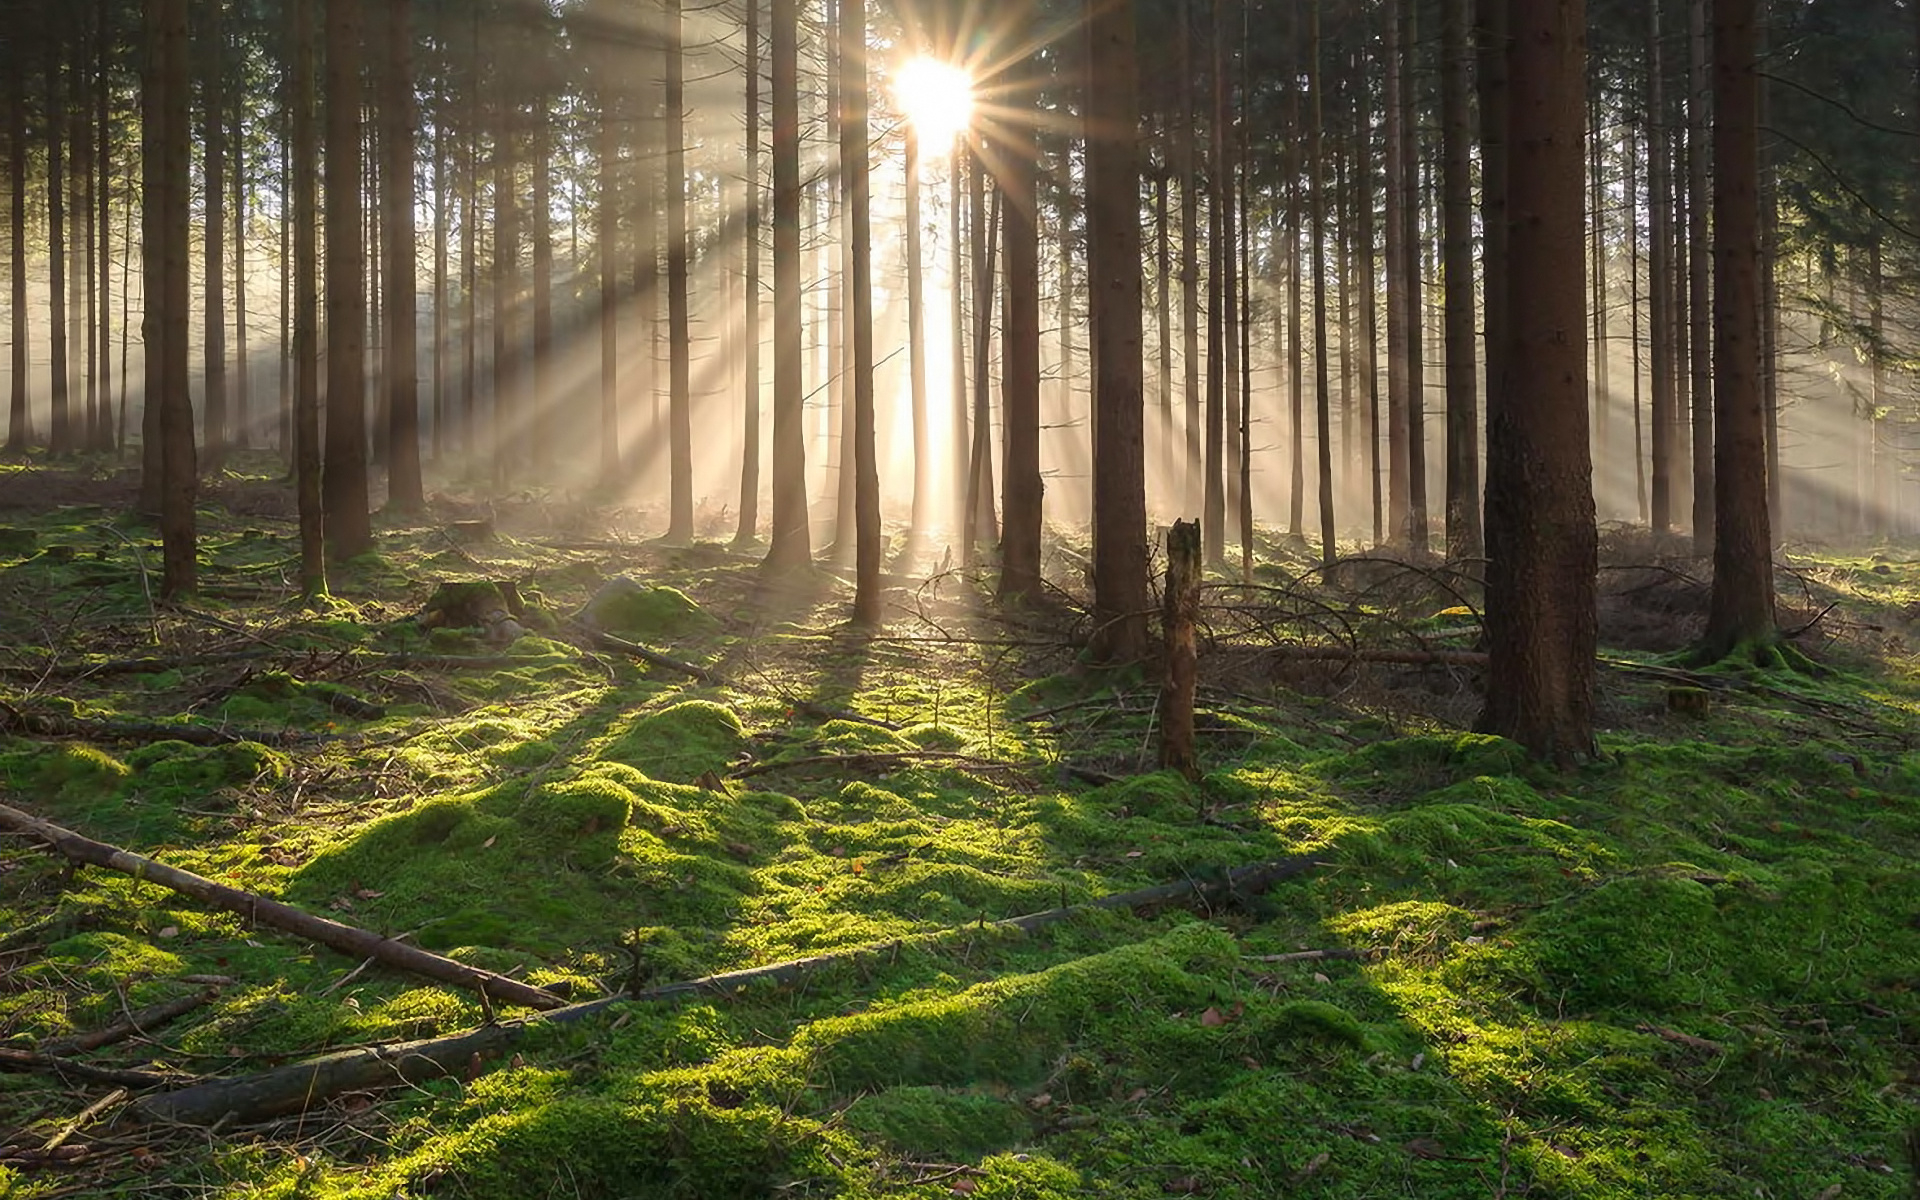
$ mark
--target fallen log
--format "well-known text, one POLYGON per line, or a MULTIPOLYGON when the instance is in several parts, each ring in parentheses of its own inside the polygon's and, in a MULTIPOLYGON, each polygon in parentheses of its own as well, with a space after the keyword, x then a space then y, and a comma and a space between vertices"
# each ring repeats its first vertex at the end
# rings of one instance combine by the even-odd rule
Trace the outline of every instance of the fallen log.
POLYGON ((618 636, 600 631, 576 622, 569 622, 577 629, 583 632, 597 648, 623 654, 654 667, 689 676, 709 685, 725 686, 728 682, 721 674, 705 667, 668 656, 618 636))
POLYGON ((253 921, 310 939, 358 958, 374 957, 389 966, 480 992, 483 996, 538 1009, 560 1008, 565 1000, 548 991, 432 953, 418 947, 299 910, 287 904, 225 885, 87 837, 0 803, 0 829, 37 837, 73 861, 110 869, 153 882, 253 921))
POLYGON ((1309 857, 1293 857, 1230 870, 1215 878, 1157 885, 1017 917, 952 928, 882 943, 673 983, 625 995, 593 1000, 457 1033, 407 1042, 345 1050, 236 1079, 215 1080, 138 1099, 128 1110, 135 1120, 197 1124, 213 1123, 231 1115, 251 1120, 300 1111, 345 1092, 419 1082, 460 1071, 468 1071, 530 1032, 551 1024, 574 1022, 627 1004, 667 1002, 700 996, 729 997, 760 983, 791 984, 826 968, 891 957, 904 949, 927 947, 956 937, 993 933, 1029 933, 1095 911, 1131 910, 1175 904, 1206 909, 1260 893, 1321 864, 1309 857))

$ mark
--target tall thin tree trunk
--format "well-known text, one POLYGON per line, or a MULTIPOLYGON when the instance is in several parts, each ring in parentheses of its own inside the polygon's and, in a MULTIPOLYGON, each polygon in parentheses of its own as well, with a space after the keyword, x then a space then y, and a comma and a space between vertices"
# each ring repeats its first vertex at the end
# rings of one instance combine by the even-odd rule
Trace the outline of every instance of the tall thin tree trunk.
POLYGON ((1404 540, 1408 533, 1410 507, 1409 456, 1409 345, 1419 332, 1408 324, 1409 249, 1404 245, 1408 228, 1405 211, 1409 194, 1403 143, 1409 139, 1401 93, 1404 86, 1401 7, 1413 0, 1389 0, 1384 13, 1385 43, 1381 68, 1384 73, 1385 157, 1384 245, 1388 403, 1388 482, 1387 525, 1395 542, 1404 540))
POLYGON ((850 231, 849 259, 852 273, 846 288, 851 303, 852 401, 854 436, 849 452, 855 483, 854 521, 856 584, 853 619, 863 625, 878 625, 882 618, 882 539, 875 420, 869 155, 868 142, 869 77, 866 50, 866 0, 840 0, 839 28, 843 105, 840 146, 842 167, 846 179, 850 231))
MULTIPOLYGON (((1002 392, 1004 444, 1000 598, 1038 598, 1041 593, 1041 549, 1043 510, 1040 441, 1040 336, 1038 190, 1038 146, 1029 128, 1016 120, 1008 123, 1000 140, 1002 206, 1005 276, 1002 288, 1002 392)), ((1000 102, 1021 112, 1040 112, 1032 62, 1020 62, 1008 68, 1000 102)))
POLYGON ((190 187, 190 84, 187 0, 146 0, 150 72, 143 88, 143 119, 152 123, 151 157, 143 189, 149 223, 143 238, 151 287, 145 327, 147 354, 158 369, 150 373, 149 403, 158 400, 161 468, 162 595, 173 598, 194 592, 197 578, 195 500, 197 487, 192 409, 187 386, 188 366, 190 187))
POLYGON ((1181 207, 1180 220, 1182 307, 1182 389, 1185 417, 1185 494, 1187 511, 1205 511, 1205 485, 1200 381, 1198 224, 1199 182, 1194 153, 1195 116, 1191 81, 1195 74, 1192 47, 1193 0, 1180 0, 1178 11, 1178 44, 1181 135, 1176 140, 1176 169, 1180 177, 1181 207))
POLYGON ((926 360, 920 165, 919 136, 909 123, 905 133, 904 208, 910 400, 913 444, 913 486, 908 545, 916 549, 926 533, 931 517, 933 465, 926 360))
POLYGON ((364 335, 366 320, 361 178, 362 168, 361 0, 327 0, 325 186, 327 377, 323 498, 328 554, 343 562, 367 551, 372 545, 368 508, 364 335))
POLYGON ((799 138, 797 56, 798 14, 796 0, 770 0, 772 138, 774 309, 774 413, 772 447, 772 535, 765 562, 769 568, 783 569, 804 564, 811 559, 805 479, 804 416, 802 386, 799 138))
POLYGON ((492 153, 494 179, 492 269, 493 293, 491 451, 494 485, 501 488, 507 482, 519 435, 518 422, 524 411, 524 397, 519 394, 521 370, 519 316, 520 296, 518 188, 515 144, 518 102, 513 73, 506 67, 514 51, 504 23, 496 27, 496 106, 492 153))
POLYGON ((28 338, 29 334, 26 209, 27 169, 25 70, 8 71, 8 112, 10 223, 10 401, 6 451, 11 455, 24 454, 30 439, 28 338))
POLYGON ((1323 565, 1330 570, 1338 554, 1335 519, 1326 281, 1326 234, 1325 171, 1322 128, 1321 23, 1320 0, 1311 0, 1309 7, 1309 35, 1308 86, 1312 101, 1309 129, 1309 175, 1315 341, 1315 380, 1318 456, 1318 503, 1320 511, 1321 554, 1323 565))
MULTIPOLYGON (((556 365, 554 361, 553 294, 554 261, 552 203, 552 98, 543 72, 533 105, 533 127, 531 140, 532 332, 531 390, 529 400, 526 438, 530 462, 538 476, 545 477, 552 466, 555 426, 560 422, 554 380, 556 365)), ((545 21, 544 10, 532 19, 545 21)))
POLYGON ((234 402, 232 416, 232 445, 240 450, 251 449, 252 397, 250 367, 246 245, 248 206, 248 187, 245 151, 245 88, 234 88, 230 103, 232 161, 233 255, 233 287, 235 334, 234 402))
POLYGON ((1356 93, 1359 151, 1355 171, 1357 222, 1356 236, 1357 249, 1356 274, 1360 280, 1359 305, 1361 372, 1365 391, 1366 469, 1372 521, 1372 543, 1377 546, 1385 540, 1386 508, 1383 502, 1380 405, 1380 374, 1378 364, 1379 326, 1377 309, 1378 279, 1376 268, 1375 199, 1377 194, 1371 114, 1368 103, 1369 89, 1362 87, 1356 93))
POLYGON ((1777 640, 1766 474, 1766 427, 1761 385, 1760 174, 1756 13, 1754 0, 1715 0, 1713 23, 1714 151, 1715 171, 1714 214, 1715 288, 1714 393, 1716 408, 1714 574, 1704 648, 1709 658, 1722 658, 1740 646, 1777 640))
POLYGON ((1408 500, 1406 537, 1409 550, 1416 555, 1427 553, 1429 538, 1425 424, 1424 317, 1420 196, 1420 157, 1415 89, 1417 76, 1418 0, 1402 0, 1398 14, 1403 26, 1400 41, 1400 73, 1402 183, 1407 192, 1401 203, 1402 237, 1406 341, 1407 451, 1408 500))
POLYGON ((386 0, 382 150, 386 155, 382 195, 385 211, 382 223, 386 254, 384 315, 386 323, 384 378, 388 424, 388 509, 408 515, 425 509, 421 470, 418 401, 414 156, 416 112, 412 63, 412 0, 386 0))
POLYGON ((1137 51, 1134 12, 1126 5, 1097 4, 1087 8, 1087 79, 1100 81, 1086 91, 1086 187, 1088 222, 1087 252, 1095 411, 1093 438, 1093 658, 1104 663, 1132 662, 1144 657, 1148 647, 1148 565, 1144 481, 1142 370, 1141 235, 1138 217, 1137 113, 1137 51))
POLYGON ((1205 411, 1205 483, 1202 528, 1204 560, 1209 568, 1218 568, 1224 561, 1226 518, 1224 438, 1226 308, 1229 298, 1224 260, 1230 252, 1225 222, 1230 203, 1226 197, 1225 150, 1226 100, 1222 9, 1226 0, 1209 0, 1209 73, 1212 99, 1209 117, 1208 185, 1207 356, 1205 411))
POLYGON ((319 160, 315 114, 313 0, 292 0, 291 17, 293 24, 289 85, 290 129, 289 176, 293 254, 291 268, 294 302, 292 347, 293 385, 291 430, 301 553, 301 591, 310 600, 327 592, 323 534, 318 359, 318 318, 317 195, 319 160))
POLYGON ((949 282, 951 422, 950 467, 953 490, 952 507, 952 532, 955 543, 966 537, 970 477, 965 342, 965 247, 963 177, 968 163, 961 138, 957 136, 949 154, 949 282))
MULTIPOLYGON (((759 23, 761 0, 745 0, 746 17, 745 112, 745 196, 744 231, 745 271, 742 326, 744 333, 743 389, 744 418, 739 513, 735 544, 745 546, 757 535, 759 516, 761 437, 760 320, 761 217, 764 202, 760 163, 761 112, 759 23)), ((920 418, 924 421, 924 365, 920 377, 922 389, 920 418)), ((908 234, 917 243, 917 230, 908 234)))
POLYGON ((205 41, 201 86, 205 220, 202 227, 204 242, 204 302, 203 341, 205 403, 203 415, 204 466, 216 471, 224 464, 229 438, 229 416, 227 402, 227 360, 225 340, 225 242, 226 154, 224 89, 224 0, 212 0, 197 7, 206 21, 200 32, 205 41))
POLYGON ((429 444, 431 454, 436 463, 444 464, 448 446, 446 431, 448 417, 447 408, 446 365, 449 330, 448 314, 449 236, 450 153, 446 143, 449 132, 445 92, 443 83, 434 105, 433 186, 433 273, 431 286, 432 302, 432 430, 429 444))
POLYGON ((1469 0, 1446 0, 1442 15, 1441 81, 1442 109, 1443 276, 1445 337, 1446 543, 1448 559, 1459 563, 1476 559, 1481 555, 1475 308, 1473 269, 1470 84, 1473 55, 1470 34, 1469 0))
POLYGON ((670 467, 669 542, 682 543, 693 540, 692 430, 688 290, 688 245, 686 199, 684 37, 680 0, 666 0, 665 11, 667 36, 665 109, 670 386, 669 407, 670 467))
POLYGON ((1626 186, 1628 229, 1628 263, 1630 296, 1629 329, 1632 365, 1633 454, 1638 517, 1642 523, 1650 523, 1647 477, 1647 445, 1644 428, 1642 398, 1642 292, 1640 284, 1640 241, 1639 140, 1637 132, 1630 121, 1626 126, 1626 186))
POLYGON ((1649 205, 1648 312, 1650 335, 1651 406, 1651 528, 1655 534, 1665 534, 1672 528, 1672 478, 1676 428, 1674 387, 1673 302, 1671 259, 1671 170, 1661 38, 1661 12, 1666 0, 1651 0, 1647 47, 1648 67, 1648 136, 1647 165, 1650 193, 1649 205))
POLYGON ((52 26, 48 31, 45 77, 46 192, 47 200, 49 279, 48 287, 51 397, 51 451, 57 455, 73 450, 70 411, 70 376, 67 314, 67 192, 65 180, 66 104, 64 93, 63 17, 56 11, 50 14, 52 26))
POLYGON ((1711 553, 1714 524, 1714 365, 1708 349, 1712 342, 1711 260, 1708 228, 1709 206, 1715 202, 1708 185, 1710 179, 1706 0, 1691 0, 1688 111, 1688 277, 1690 325, 1693 490, 1692 509, 1693 545, 1696 554, 1711 553))

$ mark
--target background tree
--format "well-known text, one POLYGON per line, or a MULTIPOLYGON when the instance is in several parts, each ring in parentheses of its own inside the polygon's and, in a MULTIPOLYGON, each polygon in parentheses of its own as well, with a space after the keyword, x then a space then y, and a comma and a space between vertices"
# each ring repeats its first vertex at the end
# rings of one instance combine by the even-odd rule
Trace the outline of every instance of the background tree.
POLYGON ((329 555, 340 562, 366 552, 373 545, 368 508, 364 340, 366 320, 361 139, 362 82, 361 75, 362 6, 360 0, 326 0, 326 68, 325 207, 327 372, 323 503, 329 555))

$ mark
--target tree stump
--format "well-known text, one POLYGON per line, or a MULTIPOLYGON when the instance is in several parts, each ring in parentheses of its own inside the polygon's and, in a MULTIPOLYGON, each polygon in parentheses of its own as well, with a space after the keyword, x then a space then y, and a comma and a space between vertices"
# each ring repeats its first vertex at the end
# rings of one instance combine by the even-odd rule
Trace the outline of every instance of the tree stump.
POLYGON ((1194 710, 1197 679, 1197 656, 1194 627, 1198 611, 1202 572, 1201 533, 1199 521, 1176 521, 1167 534, 1167 567, 1162 611, 1164 658, 1164 674, 1159 702, 1160 766, 1178 771, 1191 780, 1200 776, 1194 744, 1194 710))

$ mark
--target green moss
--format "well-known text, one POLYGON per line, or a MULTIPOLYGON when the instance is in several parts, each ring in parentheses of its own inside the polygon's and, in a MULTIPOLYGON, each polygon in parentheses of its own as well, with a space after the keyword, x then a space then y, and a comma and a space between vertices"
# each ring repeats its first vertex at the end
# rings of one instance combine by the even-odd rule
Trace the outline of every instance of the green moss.
POLYGON ((601 757, 632 766, 657 779, 688 783, 708 771, 724 772, 745 746, 745 737, 738 717, 729 709, 712 701, 690 700, 641 717, 600 750, 601 757))
POLYGON ((175 741, 162 741, 137 748, 126 755, 127 764, 137 772, 136 786, 143 790, 175 790, 188 793, 199 793, 226 786, 270 787, 284 781, 290 764, 284 754, 255 742, 240 742, 201 747, 175 741))
POLYGON ((920 1160, 970 1162, 997 1151, 1008 1150, 1025 1142, 1034 1132, 1026 1111, 1006 1097, 973 1089, 933 1087, 899 1087, 859 1099, 843 1113, 848 1129, 875 1139, 904 1156, 920 1160))
POLYGON ((647 586, 625 576, 608 582, 587 606, 582 615, 587 622, 607 632, 646 641, 669 639, 710 632, 718 626, 719 622, 682 591, 670 586, 647 586))
POLYGON ((1710 890, 1690 879, 1658 875, 1637 875, 1608 882, 1547 912, 1530 928, 1536 959, 1550 986, 1573 1012, 1591 1012, 1618 1007, 1654 1012, 1703 999, 1703 972, 1710 978, 1719 970, 1719 915, 1710 890))

